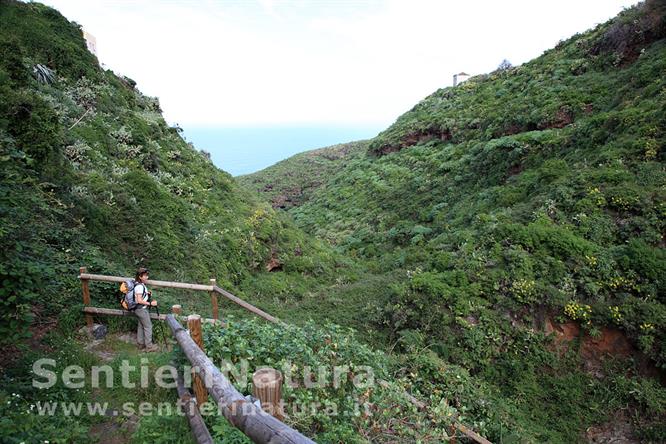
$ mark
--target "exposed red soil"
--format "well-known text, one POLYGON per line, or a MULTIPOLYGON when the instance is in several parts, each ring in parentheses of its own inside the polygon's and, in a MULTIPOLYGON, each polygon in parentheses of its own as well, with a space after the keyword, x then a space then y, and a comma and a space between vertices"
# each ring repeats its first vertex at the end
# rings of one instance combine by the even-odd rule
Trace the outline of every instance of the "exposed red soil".
POLYGON ((571 321, 561 324, 554 321, 548 317, 545 323, 544 329, 546 334, 553 334, 556 346, 568 348, 570 342, 576 339, 580 339, 580 348, 581 356, 587 360, 598 360, 605 356, 622 356, 626 357, 636 353, 636 350, 621 330, 607 327, 602 327, 600 337, 594 338, 586 334, 581 335, 581 330, 580 325, 576 322, 571 321))
POLYGON ((407 147, 428 142, 429 141, 434 140, 447 141, 452 139, 452 135, 451 131, 447 129, 435 128, 425 128, 427 129, 413 131, 404 136, 401 140, 394 144, 387 144, 380 147, 375 151, 379 156, 399 151, 407 147))
POLYGON ((277 252, 273 250, 272 253, 271 258, 268 262, 265 267, 268 272, 272 272, 279 271, 282 269, 282 264, 277 257, 277 252))
POLYGON ((561 106, 553 118, 546 122, 539 124, 537 128, 541 130, 545 129, 558 128, 556 129, 562 128, 574 122, 574 115, 571 109, 566 106, 561 106))

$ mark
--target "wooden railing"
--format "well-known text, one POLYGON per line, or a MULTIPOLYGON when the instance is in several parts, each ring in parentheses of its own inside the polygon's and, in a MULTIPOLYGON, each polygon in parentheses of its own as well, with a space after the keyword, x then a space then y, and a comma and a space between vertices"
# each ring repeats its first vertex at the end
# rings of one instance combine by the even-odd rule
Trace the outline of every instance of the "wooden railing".
MULTIPOLYGON (((275 323, 284 324, 280 320, 227 291, 217 286, 215 279, 210 279, 210 285, 166 281, 148 280, 146 284, 155 287, 202 291, 208 292, 210 296, 212 309, 212 319, 205 319, 204 322, 213 322, 219 320, 218 295, 221 295, 250 312, 255 314, 271 322, 275 323)), ((93 274, 89 274, 86 267, 81 267, 79 277, 82 283, 82 287, 84 310, 88 327, 92 327, 93 320, 92 315, 97 314, 120 316, 127 316, 132 314, 128 312, 120 309, 110 309, 106 308, 92 307, 89 288, 89 281, 110 282, 120 283, 133 278, 127 277, 93 274)), ((151 314, 151 318, 165 320, 165 315, 159 317, 155 314, 151 314)))
MULTIPOLYGON (((231 384, 213 364, 199 345, 194 342, 187 331, 179 324, 178 319, 187 320, 187 317, 179 316, 174 310, 174 314, 164 315, 150 314, 151 318, 166 321, 190 362, 199 368, 199 375, 205 381, 212 376, 213 386, 205 387, 221 408, 224 415, 231 423, 242 431, 256 443, 314 443, 309 439, 302 435, 247 401, 231 384), (244 407, 250 414, 246 415, 242 413, 244 407)), ((221 295, 240 306, 268 321, 285 326, 284 322, 217 286, 215 279, 210 279, 211 285, 164 281, 148 280, 147 284, 156 287, 204 291, 210 294, 213 311, 213 319, 201 319, 202 322, 215 323, 219 322, 217 294, 221 295)), ((120 283, 132 278, 87 273, 86 267, 81 267, 79 278, 82 283, 84 310, 88 326, 92 327, 92 315, 96 314, 122 316, 129 316, 133 314, 124 310, 94 307, 90 306, 89 281, 114 282, 120 283)), ((454 435, 450 441, 455 443, 455 430, 480 444, 492 444, 491 442, 459 422, 455 421, 450 428, 454 435)), ((194 418, 188 417, 198 443, 208 443, 209 436, 201 428, 202 421, 197 417, 198 411, 195 407, 194 418)), ((427 409, 427 405, 405 391, 404 396, 420 410, 427 409)), ((379 379, 378 384, 385 388, 389 388, 389 382, 379 379)), ((184 392, 178 394, 182 397, 187 396, 184 392)))
MULTIPOLYGON (((196 397, 191 401, 191 394, 179 383, 178 388, 178 397, 185 401, 183 407, 195 439, 200 444, 210 444, 212 440, 199 411, 198 406, 209 393, 217 403, 221 411, 231 424, 238 428, 256 443, 307 444, 314 442, 267 413, 244 398, 230 383, 204 353, 201 337, 201 321, 206 322, 219 323, 218 295, 221 295, 247 310, 271 322, 286 325, 280 320, 216 285, 216 279, 210 279, 210 285, 165 281, 149 280, 145 283, 154 287, 201 291, 209 292, 211 300, 213 319, 199 319, 199 315, 180 316, 180 306, 176 305, 172 307, 173 314, 162 314, 150 313, 152 319, 166 321, 186 356, 194 368, 199 368, 194 387, 196 397), (180 325, 178 318, 188 321, 189 332, 180 325), (204 388, 203 381, 207 381, 206 377, 212 377, 212 385, 204 388), (193 317, 198 322, 192 323, 193 317)), ((79 277, 81 281, 85 316, 87 325, 92 328, 94 315, 133 316, 133 313, 125 310, 91 306, 89 281, 120 283, 132 279, 128 277, 93 274, 87 273, 87 267, 81 267, 79 277)))

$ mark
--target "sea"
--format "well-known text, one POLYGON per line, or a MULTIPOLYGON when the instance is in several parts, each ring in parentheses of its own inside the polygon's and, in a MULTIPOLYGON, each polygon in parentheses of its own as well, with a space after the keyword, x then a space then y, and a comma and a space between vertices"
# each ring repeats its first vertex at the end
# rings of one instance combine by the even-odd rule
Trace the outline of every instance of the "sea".
POLYGON ((297 126, 248 127, 183 127, 183 135, 187 141, 192 142, 197 149, 210 152, 213 164, 234 176, 249 174, 258 171, 300 152, 346 142, 372 138, 386 127, 385 126, 297 126))

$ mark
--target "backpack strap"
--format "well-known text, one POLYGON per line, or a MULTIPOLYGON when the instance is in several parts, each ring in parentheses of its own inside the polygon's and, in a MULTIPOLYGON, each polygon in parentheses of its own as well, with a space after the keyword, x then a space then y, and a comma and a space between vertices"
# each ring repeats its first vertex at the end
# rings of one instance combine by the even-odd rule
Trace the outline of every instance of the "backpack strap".
POLYGON ((136 301, 136 286, 141 285, 143 288, 142 295, 142 299, 147 302, 149 302, 148 296, 149 298, 147 286, 143 283, 137 283, 135 287, 135 291, 134 295, 135 303, 137 304, 137 308, 140 305, 142 305, 137 302, 136 301))

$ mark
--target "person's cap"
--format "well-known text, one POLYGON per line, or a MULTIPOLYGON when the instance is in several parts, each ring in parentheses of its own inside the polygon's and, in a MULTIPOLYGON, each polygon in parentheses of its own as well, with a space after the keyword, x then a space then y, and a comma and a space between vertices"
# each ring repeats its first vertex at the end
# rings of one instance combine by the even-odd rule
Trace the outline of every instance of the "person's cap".
POLYGON ((137 270, 137 275, 139 275, 139 276, 144 274, 148 274, 149 272, 148 268, 147 268, 142 267, 137 270))

